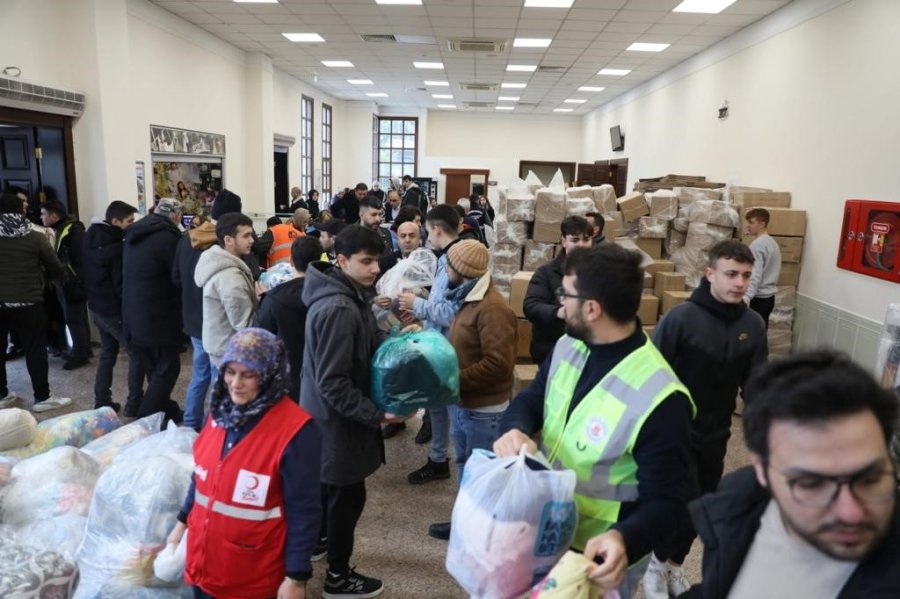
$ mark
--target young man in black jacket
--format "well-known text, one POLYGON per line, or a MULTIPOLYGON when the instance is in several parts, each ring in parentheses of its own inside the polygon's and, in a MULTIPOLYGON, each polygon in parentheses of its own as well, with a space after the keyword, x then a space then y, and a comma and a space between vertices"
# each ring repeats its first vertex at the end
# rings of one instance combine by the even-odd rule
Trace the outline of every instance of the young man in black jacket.
POLYGON ((535 363, 540 364, 551 354, 557 341, 564 333, 565 323, 560 301, 556 293, 561 284, 566 255, 578 248, 591 248, 592 228, 587 220, 578 216, 569 216, 561 224, 561 249, 555 259, 539 267, 529 283, 524 301, 524 312, 526 317, 533 325, 530 353, 535 363))
MULTIPOLYGON (((669 311, 654 328, 653 341, 689 390, 697 406, 698 414, 693 423, 692 440, 692 463, 694 496, 715 491, 722 476, 725 457, 738 390, 743 390, 752 370, 767 361, 767 341, 764 323, 757 313, 749 309, 743 300, 752 273, 754 258, 748 247, 735 239, 717 243, 710 251, 704 279, 688 300, 669 311)), ((644 581, 645 596, 649 599, 677 596, 689 588, 682 566, 696 536, 688 518, 676 523, 675 531, 667 543, 656 549, 644 581)), ((753 399, 745 391, 744 399, 753 399)))
POLYGON ((752 397, 743 415, 745 438, 753 464, 724 478, 719 491, 691 504, 691 513, 704 545, 702 582, 682 597, 705 599, 775 597, 818 599, 823 597, 881 599, 900 597, 900 510, 895 471, 887 446, 899 414, 896 393, 880 388, 870 375, 847 357, 833 352, 812 352, 773 362, 758 370, 748 384, 752 397))
MULTIPOLYGON (((111 388, 114 368, 117 361, 120 346, 126 346, 122 318, 123 252, 125 231, 134 221, 137 208, 119 200, 110 203, 105 214, 105 220, 93 223, 86 232, 83 251, 84 255, 83 276, 91 318, 100 335, 101 347, 94 385, 94 407, 111 406, 117 413, 122 406, 112 400, 111 388)), ((129 361, 128 388, 128 400, 133 405, 140 397, 144 378, 140 360, 133 354, 129 361)))

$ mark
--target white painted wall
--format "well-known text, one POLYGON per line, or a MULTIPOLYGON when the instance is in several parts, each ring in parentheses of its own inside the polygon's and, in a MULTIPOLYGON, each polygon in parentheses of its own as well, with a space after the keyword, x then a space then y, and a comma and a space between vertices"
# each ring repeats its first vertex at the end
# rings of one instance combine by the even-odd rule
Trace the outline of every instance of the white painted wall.
MULTIPOLYGON (((885 0, 853 0, 648 94, 598 110, 585 117, 582 160, 611 158, 608 128, 620 124, 626 137, 625 152, 615 154, 629 157, 629 188, 637 178, 659 176, 668 173, 702 174, 714 180, 792 191, 794 207, 808 210, 808 226, 799 292, 821 301, 881 323, 888 303, 900 300, 899 286, 835 268, 844 200, 852 197, 900 201, 900 179, 896 156, 900 155, 900 114, 896 107, 900 92, 900 48, 900 2, 885 0), (731 111, 728 120, 717 120, 717 108, 727 98, 731 111)), ((797 9, 813 3, 797 1, 797 9)))

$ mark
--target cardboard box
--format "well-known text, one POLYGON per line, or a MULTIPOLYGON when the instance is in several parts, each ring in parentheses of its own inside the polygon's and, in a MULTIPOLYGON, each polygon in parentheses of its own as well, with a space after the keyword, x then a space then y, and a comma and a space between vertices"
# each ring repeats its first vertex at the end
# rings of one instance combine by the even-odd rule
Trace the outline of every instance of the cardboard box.
POLYGON ((779 286, 792 286, 796 287, 798 285, 800 276, 800 265, 796 263, 782 263, 780 275, 777 284, 779 286))
POLYGON ((664 292, 669 291, 684 291, 686 284, 686 277, 684 274, 675 272, 660 272, 655 275, 654 294, 658 297, 662 297, 664 292))
POLYGON ((641 297, 638 313, 638 317, 643 325, 655 325, 658 319, 660 302, 659 297, 645 293, 641 297))
POLYGON ((566 197, 564 192, 552 191, 546 188, 540 190, 536 193, 535 212, 535 221, 544 223, 561 222, 566 216, 566 197))
POLYGON ((758 207, 790 208, 791 196, 790 192, 734 192, 731 194, 732 202, 737 205, 742 205, 746 209, 758 207))
POLYGON ((674 272, 675 266, 672 261, 668 260, 657 259, 652 263, 648 265, 644 268, 645 272, 655 275, 656 273, 663 272, 674 272))
POLYGON ((639 192, 633 192, 621 197, 617 199, 618 209, 622 212, 624 221, 632 221, 636 220, 642 216, 646 216, 650 214, 649 207, 646 201, 644 194, 639 192))
POLYGON ((639 235, 642 238, 657 239, 665 239, 669 226, 669 221, 653 216, 643 216, 639 218, 639 235))
POLYGON ((561 221, 557 222, 535 222, 532 238, 535 241, 543 243, 558 243, 561 236, 560 229, 561 221))
POLYGON ((530 345, 532 338, 532 323, 526 319, 522 318, 517 318, 517 358, 531 359, 530 349, 530 345))
POLYGON ((650 255, 651 258, 658 259, 662 258, 662 251, 663 239, 639 239, 641 238, 633 240, 636 245, 643 251, 650 255))
POLYGON ((664 314, 677 305, 687 300, 690 296, 692 292, 688 291, 665 291, 662 296, 662 314, 664 314))
POLYGON ((510 285, 510 305, 517 317, 524 318, 523 302, 527 291, 528 285, 534 273, 529 271, 518 271, 512 278, 510 285))
MULTIPOLYGON (((802 254, 803 237, 795 237, 773 236, 780 249, 782 262, 791 263, 800 263, 802 254)), ((745 234, 742 238, 742 242, 749 246, 756 237, 745 234)))
POLYGON ((525 242, 524 249, 523 270, 528 271, 535 271, 541 266, 552 260, 555 256, 556 246, 553 244, 537 242, 529 239, 525 242))
POLYGON ((517 395, 535 380, 540 365, 532 364, 516 364, 514 367, 514 381, 513 398, 517 395))
POLYGON ((653 289, 654 285, 654 275, 650 273, 645 270, 644 273, 644 286, 643 284, 644 289, 653 289))
MULTIPOLYGON (((767 230, 770 235, 777 236, 804 237, 806 228, 806 211, 802 210, 783 208, 767 208, 770 214, 770 222, 767 230)), ((750 208, 745 206, 742 214, 744 222, 746 220, 746 213, 750 208)))
POLYGON ((672 220, 677 216, 678 208, 678 198, 670 190, 660 190, 651 195, 650 216, 658 217, 667 220, 672 220))

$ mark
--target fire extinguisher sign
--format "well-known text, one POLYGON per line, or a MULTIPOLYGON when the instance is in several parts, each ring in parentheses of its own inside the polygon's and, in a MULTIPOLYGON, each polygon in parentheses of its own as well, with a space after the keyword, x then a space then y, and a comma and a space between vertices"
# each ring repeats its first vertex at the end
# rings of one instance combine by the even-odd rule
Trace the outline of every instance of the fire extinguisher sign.
POLYGON ((870 228, 872 233, 871 244, 871 250, 875 253, 881 254, 884 248, 885 238, 892 228, 889 224, 878 222, 872 222, 870 228))

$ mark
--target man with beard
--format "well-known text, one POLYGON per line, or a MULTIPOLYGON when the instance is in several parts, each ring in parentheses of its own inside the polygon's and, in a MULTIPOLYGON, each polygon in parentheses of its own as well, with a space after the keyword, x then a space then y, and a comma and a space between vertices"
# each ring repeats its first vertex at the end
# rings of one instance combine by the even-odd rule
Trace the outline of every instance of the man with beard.
POLYGON ((493 447, 498 456, 516 456, 524 445, 532 453, 538 449, 531 437, 540 432, 543 452, 555 469, 571 469, 577 474, 576 498, 579 514, 573 546, 590 559, 601 556, 603 563, 590 571, 591 578, 604 589, 618 588, 621 597, 632 597, 644 572, 651 551, 667 537, 671 522, 680 519, 686 511, 689 470, 690 423, 694 410, 688 391, 644 333, 636 316, 644 283, 639 255, 612 243, 573 251, 566 259, 561 287, 557 290, 567 333, 556 343, 551 359, 543 361, 535 381, 512 401, 500 424, 501 436, 493 447))
POLYGON ((745 438, 753 464, 724 478, 716 494, 708 495, 691 505, 692 516, 704 545, 703 582, 683 597, 744 599, 762 597, 788 597, 792 599, 900 597, 900 517, 895 472, 887 447, 898 415, 896 393, 880 388, 870 375, 844 355, 830 352, 813 352, 769 363, 754 373, 748 384, 753 396, 743 415, 745 438))

